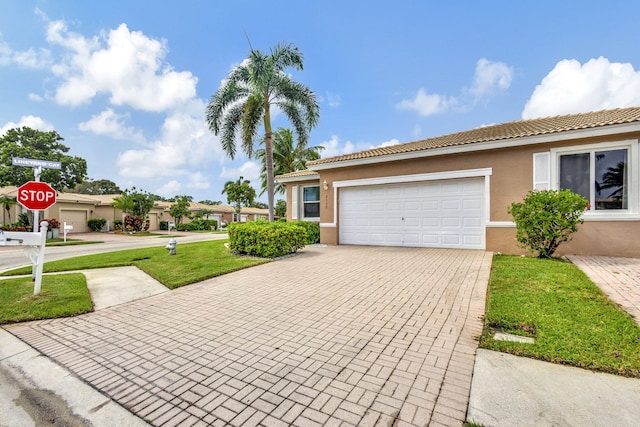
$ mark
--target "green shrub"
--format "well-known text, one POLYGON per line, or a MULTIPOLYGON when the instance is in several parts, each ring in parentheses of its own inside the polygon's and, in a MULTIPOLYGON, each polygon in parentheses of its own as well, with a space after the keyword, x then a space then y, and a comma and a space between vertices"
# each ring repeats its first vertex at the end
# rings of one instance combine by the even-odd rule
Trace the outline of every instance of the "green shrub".
POLYGON ((254 222, 240 223, 233 223, 229 224, 228 229, 231 251, 235 253, 270 258, 278 257, 293 253, 304 247, 307 236, 305 228, 293 223, 269 222, 265 220, 259 220, 254 222))
POLYGON ((164 221, 164 220, 159 222, 159 229, 162 230, 168 230, 168 221, 164 221))
POLYGON ((199 226, 198 224, 190 223, 182 223, 177 225, 176 225, 175 229, 178 231, 196 231, 200 230, 199 226))
POLYGON ((119 219, 115 219, 113 223, 114 227, 114 230, 122 230, 123 228, 123 221, 119 219))
POLYGON ((291 223, 296 225, 301 226, 306 229, 306 245, 316 244, 320 242, 320 228, 318 223, 306 221, 299 220, 291 223))
POLYGON ((581 196, 568 190, 545 190, 541 191, 529 191, 521 203, 512 203, 508 211, 513 217, 516 224, 517 234, 516 238, 520 245, 533 253, 538 252, 540 258, 550 258, 561 243, 571 240, 571 235, 577 231, 577 225, 584 222, 582 216, 589 202, 581 196))
POLYGON ((107 220, 103 218, 93 218, 88 220, 88 226, 92 231, 97 232, 101 231, 106 224, 107 220))
POLYGON ((193 220, 190 224, 193 224, 198 227, 195 229, 200 230, 213 230, 217 229, 217 221, 215 220, 200 218, 198 218, 193 220))

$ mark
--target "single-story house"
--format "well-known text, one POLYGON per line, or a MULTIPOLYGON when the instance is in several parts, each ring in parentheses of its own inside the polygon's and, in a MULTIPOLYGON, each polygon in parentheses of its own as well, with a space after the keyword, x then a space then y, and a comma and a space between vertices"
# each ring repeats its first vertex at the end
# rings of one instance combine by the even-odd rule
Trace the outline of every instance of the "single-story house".
POLYGON ((572 241, 561 245, 557 253, 640 257, 640 107, 515 121, 431 138, 308 162, 306 170, 279 176, 275 179, 287 187, 287 218, 320 222, 322 244, 342 244, 480 249, 513 254, 528 253, 515 242, 515 225, 508 211, 510 204, 520 200, 531 190, 568 188, 588 199, 591 205, 572 241))
MULTIPOLYGON (((55 204, 40 214, 40 219, 56 218, 61 225, 65 223, 73 227, 72 232, 89 232, 88 220, 94 218, 101 218, 106 219, 108 228, 113 230, 113 223, 116 219, 121 220, 124 216, 121 210, 114 208, 114 198, 119 195, 92 195, 72 193, 58 192, 55 204)), ((233 207, 224 205, 207 205, 191 201, 189 211, 193 214, 199 211, 205 210, 209 211, 208 218, 218 220, 219 224, 225 223, 253 221, 259 218, 268 218, 268 209, 242 208, 240 215, 237 215, 233 207)), ((160 221, 173 221, 169 213, 172 202, 158 201, 148 214, 149 230, 154 231, 160 229, 160 221)), ((27 210, 17 203, 7 211, 3 207, 0 219, 0 224, 17 222, 19 214, 27 210)), ((0 187, 0 197, 5 196, 13 198, 17 197, 17 187, 13 186, 0 187)), ((189 218, 184 218, 183 222, 190 222, 189 218)))

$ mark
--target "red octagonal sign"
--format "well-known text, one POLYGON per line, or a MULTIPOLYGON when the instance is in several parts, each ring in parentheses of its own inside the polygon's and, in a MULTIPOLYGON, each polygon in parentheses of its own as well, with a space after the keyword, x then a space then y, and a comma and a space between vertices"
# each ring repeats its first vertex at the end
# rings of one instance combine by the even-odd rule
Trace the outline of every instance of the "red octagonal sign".
POLYGON ((56 203, 56 191, 48 184, 44 182, 40 182, 30 181, 19 187, 17 191, 17 200, 21 205, 30 210, 44 210, 56 203))

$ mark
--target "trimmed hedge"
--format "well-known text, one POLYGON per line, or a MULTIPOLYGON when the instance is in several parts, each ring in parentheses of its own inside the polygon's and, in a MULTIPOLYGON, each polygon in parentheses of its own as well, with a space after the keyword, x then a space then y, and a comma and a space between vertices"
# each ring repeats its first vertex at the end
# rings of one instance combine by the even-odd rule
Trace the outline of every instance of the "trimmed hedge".
POLYGON ((320 228, 318 223, 300 220, 292 222, 291 223, 305 228, 306 232, 306 245, 310 245, 315 244, 320 242, 320 228))
POLYGON ((299 249, 304 248, 307 235, 305 228, 294 223, 269 222, 265 220, 259 220, 254 222, 240 223, 232 223, 228 225, 229 243, 230 250, 234 253, 261 257, 266 258, 274 258, 294 253, 299 249))
POLYGON ((176 226, 176 231, 188 231, 213 230, 217 229, 217 221, 215 220, 204 219, 200 218, 193 221, 189 223, 183 223, 176 226))
POLYGON ((92 231, 97 232, 101 231, 104 227, 106 224, 107 220, 103 218, 93 218, 88 220, 88 226, 92 231))

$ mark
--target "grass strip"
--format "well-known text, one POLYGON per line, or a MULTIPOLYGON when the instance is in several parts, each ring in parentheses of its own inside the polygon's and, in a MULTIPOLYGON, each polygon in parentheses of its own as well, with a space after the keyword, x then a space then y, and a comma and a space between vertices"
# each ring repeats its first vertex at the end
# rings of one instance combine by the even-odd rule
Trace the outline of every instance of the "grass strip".
MULTIPOLYGON (((46 262, 43 267, 43 272, 55 272, 124 266, 136 266, 166 286, 171 289, 197 282, 248 267, 264 263, 270 261, 265 259, 244 257, 234 255, 224 246, 225 240, 214 240, 212 241, 178 244, 176 255, 170 256, 164 246, 126 250, 93 255, 88 255, 50 262, 46 262)), ((2 275, 31 274, 31 266, 4 272, 2 275)))
POLYGON ((39 295, 33 295, 34 287, 31 277, 25 277, 0 280, 0 324, 70 316, 93 311, 93 306, 86 283, 84 275, 77 273, 43 276, 42 280, 41 291, 39 295))
POLYGON ((640 327, 629 315, 608 299, 598 287, 581 271, 573 264, 561 260, 495 255, 488 291, 485 327, 479 345, 484 348, 542 360, 631 377, 640 378, 640 327), (535 337, 535 344, 493 340, 494 330, 535 337))

